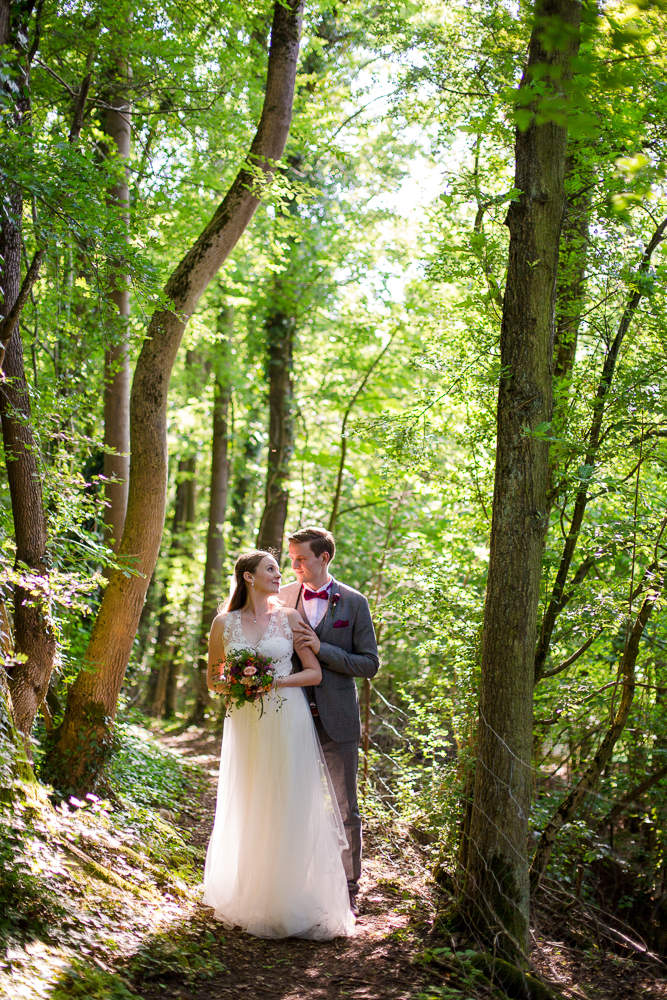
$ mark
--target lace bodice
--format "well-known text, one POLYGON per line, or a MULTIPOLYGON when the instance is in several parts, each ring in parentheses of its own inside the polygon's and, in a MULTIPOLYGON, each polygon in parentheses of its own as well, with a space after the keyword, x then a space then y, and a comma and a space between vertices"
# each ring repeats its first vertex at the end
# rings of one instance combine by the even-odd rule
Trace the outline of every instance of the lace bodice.
POLYGON ((280 608, 272 613, 267 628, 257 643, 251 643, 245 636, 242 626, 241 611, 228 612, 223 631, 223 642, 225 653, 232 649, 252 649, 269 657, 274 661, 273 666, 278 676, 284 676, 291 673, 292 667, 291 659, 293 651, 293 639, 292 632, 285 609, 280 608))

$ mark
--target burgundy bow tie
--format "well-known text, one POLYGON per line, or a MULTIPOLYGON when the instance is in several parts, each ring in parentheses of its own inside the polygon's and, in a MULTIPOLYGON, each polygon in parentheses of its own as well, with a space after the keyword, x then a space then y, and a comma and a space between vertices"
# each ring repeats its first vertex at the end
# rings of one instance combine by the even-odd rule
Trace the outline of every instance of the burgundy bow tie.
POLYGON ((314 592, 305 588, 303 595, 303 598, 306 600, 316 599, 328 600, 328 589, 323 590, 319 592, 314 592))

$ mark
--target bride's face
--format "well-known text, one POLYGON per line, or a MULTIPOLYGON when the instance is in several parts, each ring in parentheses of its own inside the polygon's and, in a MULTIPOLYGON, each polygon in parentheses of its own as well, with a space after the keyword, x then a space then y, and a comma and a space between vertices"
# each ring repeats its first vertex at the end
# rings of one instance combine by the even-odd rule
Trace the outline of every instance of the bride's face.
POLYGON ((281 573, 278 565, 274 557, 269 555, 263 559, 250 576, 254 583, 254 591, 259 594, 261 593, 278 594, 280 587, 281 573))

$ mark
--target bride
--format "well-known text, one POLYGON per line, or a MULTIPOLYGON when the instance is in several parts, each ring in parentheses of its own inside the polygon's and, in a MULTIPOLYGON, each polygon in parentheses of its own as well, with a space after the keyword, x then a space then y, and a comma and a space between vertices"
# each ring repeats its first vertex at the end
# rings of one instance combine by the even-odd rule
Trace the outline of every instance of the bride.
POLYGON ((204 904, 214 907, 215 917, 229 927, 238 925, 254 936, 270 938, 297 936, 321 941, 350 934, 354 925, 341 853, 346 844, 344 830, 307 701, 300 688, 320 683, 322 670, 312 650, 299 649, 303 671, 291 674, 293 649, 292 628, 301 618, 296 610, 282 608, 277 598, 281 574, 274 556, 257 550, 240 556, 235 565, 235 590, 223 613, 214 620, 209 639, 208 688, 224 694, 224 686, 215 681, 219 662, 229 650, 251 649, 272 658, 277 678, 274 690, 264 697, 264 713, 257 702, 230 709, 224 726, 215 822, 206 857, 204 904))

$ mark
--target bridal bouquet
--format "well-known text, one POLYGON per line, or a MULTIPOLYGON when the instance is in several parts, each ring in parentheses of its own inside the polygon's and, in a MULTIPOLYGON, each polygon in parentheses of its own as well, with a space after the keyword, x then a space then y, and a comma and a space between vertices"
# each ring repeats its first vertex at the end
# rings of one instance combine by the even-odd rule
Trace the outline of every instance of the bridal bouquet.
POLYGON ((226 686, 222 694, 228 708, 237 707, 260 700, 263 714, 263 695, 270 691, 274 683, 276 675, 272 666, 273 660, 269 657, 249 649, 229 651, 218 666, 219 682, 226 686))

